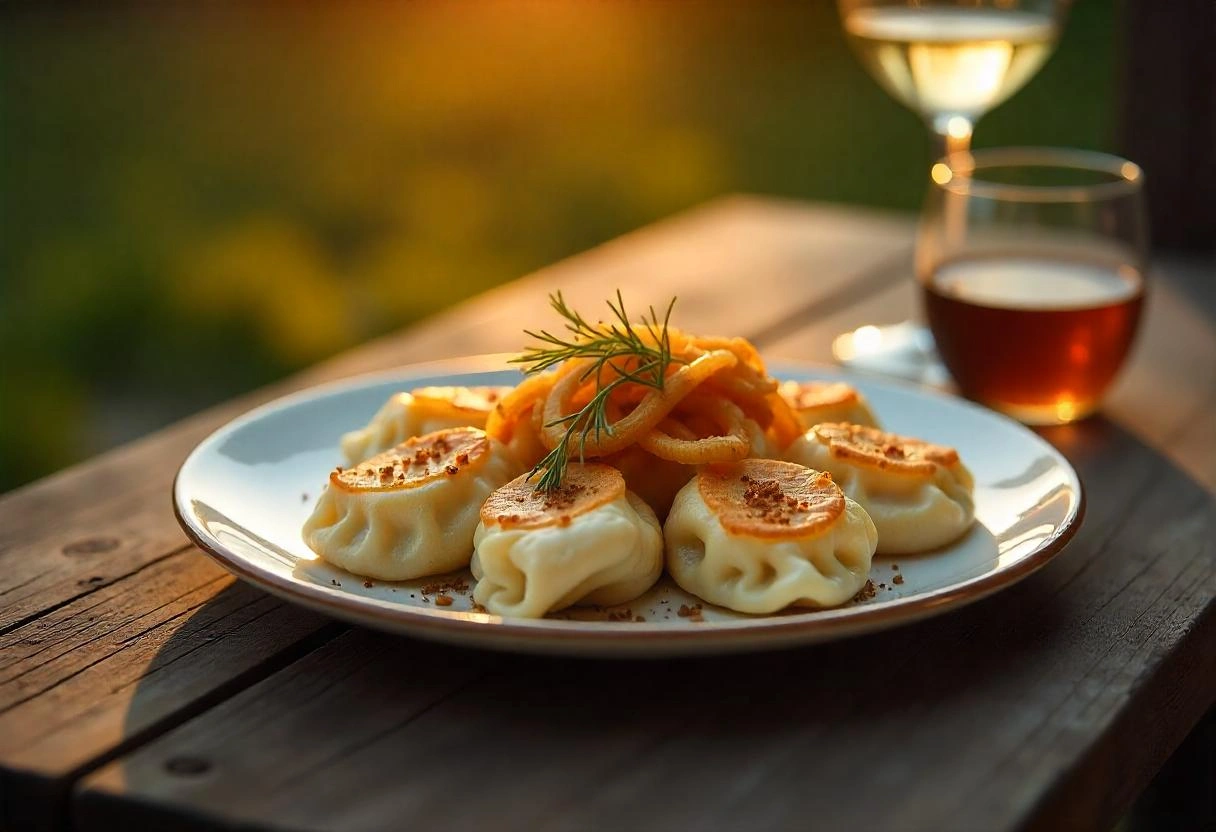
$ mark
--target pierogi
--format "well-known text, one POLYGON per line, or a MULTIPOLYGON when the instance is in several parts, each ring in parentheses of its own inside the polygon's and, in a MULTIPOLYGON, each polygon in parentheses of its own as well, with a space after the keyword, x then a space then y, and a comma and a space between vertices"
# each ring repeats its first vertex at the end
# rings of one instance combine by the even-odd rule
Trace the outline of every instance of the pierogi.
POLYGON ((448 428, 469 427, 484 429, 492 406, 511 388, 502 386, 479 387, 425 387, 392 395, 364 428, 344 434, 340 441, 341 450, 348 464, 353 465, 395 447, 408 439, 448 428))
POLYGON ((619 470, 604 464, 569 464, 563 484, 555 491, 538 491, 526 477, 520 477, 493 493, 481 509, 471 570, 477 580, 473 599, 495 615, 535 618, 578 603, 613 605, 632 601, 652 586, 661 574, 663 545, 660 526, 650 506, 628 490, 619 470))
POLYGON ((860 503, 870 515, 878 532, 878 554, 889 555, 918 553, 936 549, 960 537, 974 522, 973 479, 955 449, 858 425, 838 423, 818 424, 789 446, 784 455, 794 462, 830 472, 846 495, 860 503))
POLYGON ((682 588, 714 604, 747 613, 771 613, 791 606, 826 607, 847 602, 863 587, 868 577, 877 539, 876 529, 864 510, 841 492, 828 474, 788 462, 752 458, 734 465, 706 467, 678 493, 664 528, 667 570, 682 588))
POLYGON ((880 426, 865 398, 851 385, 841 382, 810 381, 806 382, 786 381, 780 384, 778 392, 798 415, 805 431, 817 424, 841 422, 876 427, 880 426))
POLYGON ((468 566, 481 505, 494 489, 511 480, 522 469, 505 447, 476 428, 453 428, 415 437, 356 466, 335 471, 303 529, 304 542, 325 561, 354 573, 384 580, 403 580, 445 573, 468 566))

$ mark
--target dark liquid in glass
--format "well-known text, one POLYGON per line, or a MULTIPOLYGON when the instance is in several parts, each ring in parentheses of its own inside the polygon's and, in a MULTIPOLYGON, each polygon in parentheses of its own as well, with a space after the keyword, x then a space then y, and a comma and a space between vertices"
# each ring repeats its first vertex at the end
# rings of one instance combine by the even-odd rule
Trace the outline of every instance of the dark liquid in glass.
POLYGON ((1046 424, 1071 421, 1093 411, 1128 355, 1143 304, 1143 279, 1139 272, 1127 266, 1113 267, 1092 262, 1043 258, 1003 256, 946 262, 921 283, 926 313, 942 359, 964 394, 1029 423, 1046 424))

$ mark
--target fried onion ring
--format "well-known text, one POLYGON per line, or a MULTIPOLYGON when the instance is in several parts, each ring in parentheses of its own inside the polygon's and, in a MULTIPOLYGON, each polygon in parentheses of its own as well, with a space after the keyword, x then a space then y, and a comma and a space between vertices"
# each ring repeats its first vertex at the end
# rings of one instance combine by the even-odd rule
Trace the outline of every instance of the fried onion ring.
MULTIPOLYGON (((607 430, 598 434, 592 430, 578 440, 581 456, 600 457, 623 449, 657 426, 683 399, 714 374, 736 366, 739 360, 735 353, 725 350, 713 350, 681 366, 665 380, 663 390, 650 390, 629 414, 610 424, 607 430)), ((568 361, 575 368, 557 381, 544 402, 544 442, 550 449, 555 448, 564 441, 570 415, 574 412, 570 405, 583 380, 593 370, 595 362, 590 359, 568 361)))

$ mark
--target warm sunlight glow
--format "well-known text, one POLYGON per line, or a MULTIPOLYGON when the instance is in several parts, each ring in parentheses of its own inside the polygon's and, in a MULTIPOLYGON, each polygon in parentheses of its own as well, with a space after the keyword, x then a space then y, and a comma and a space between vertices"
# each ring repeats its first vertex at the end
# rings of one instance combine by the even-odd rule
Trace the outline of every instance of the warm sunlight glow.
POLYGON ((870 352, 881 346, 883 339, 883 333, 878 327, 871 325, 867 325, 859 328, 854 332, 854 348, 857 353, 865 353, 870 352))
POLYGON ((960 116, 952 116, 947 123, 947 132, 950 137, 956 139, 963 139, 969 137, 972 132, 972 125, 968 120, 960 116))
POLYGON ((1128 181, 1137 181, 1141 175, 1141 170, 1139 166, 1131 162, 1125 162, 1121 165, 1120 172, 1124 179, 1128 181))
POLYGON ((946 185, 952 180, 953 176, 952 172, 946 164, 940 162, 933 165, 931 169, 931 177, 936 184, 940 185, 946 185))

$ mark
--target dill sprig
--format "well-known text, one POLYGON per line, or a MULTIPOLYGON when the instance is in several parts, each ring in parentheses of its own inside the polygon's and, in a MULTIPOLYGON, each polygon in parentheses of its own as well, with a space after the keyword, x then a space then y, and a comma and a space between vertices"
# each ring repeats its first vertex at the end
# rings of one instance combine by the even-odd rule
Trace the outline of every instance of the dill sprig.
POLYGON ((607 416, 607 405, 612 392, 624 384, 632 383, 658 390, 663 390, 668 367, 673 362, 668 327, 675 299, 670 302, 661 321, 652 305, 639 324, 651 338, 645 339, 628 315, 619 289, 615 301, 606 301, 616 320, 606 323, 592 324, 566 303, 560 291, 550 296, 550 305, 565 321, 566 335, 556 335, 545 330, 535 331, 525 330, 525 334, 540 342, 512 361, 523 365, 526 374, 541 372, 571 359, 594 359, 580 377, 584 380, 594 377, 597 382, 596 392, 583 408, 545 426, 566 425, 563 440, 538 463, 528 475, 528 481, 537 476, 536 490, 553 491, 561 486, 569 461, 571 445, 578 436, 579 461, 583 461, 587 437, 594 435, 597 441, 604 434, 612 435, 612 428, 607 416), (603 378, 606 367, 616 376, 605 384, 603 378))

